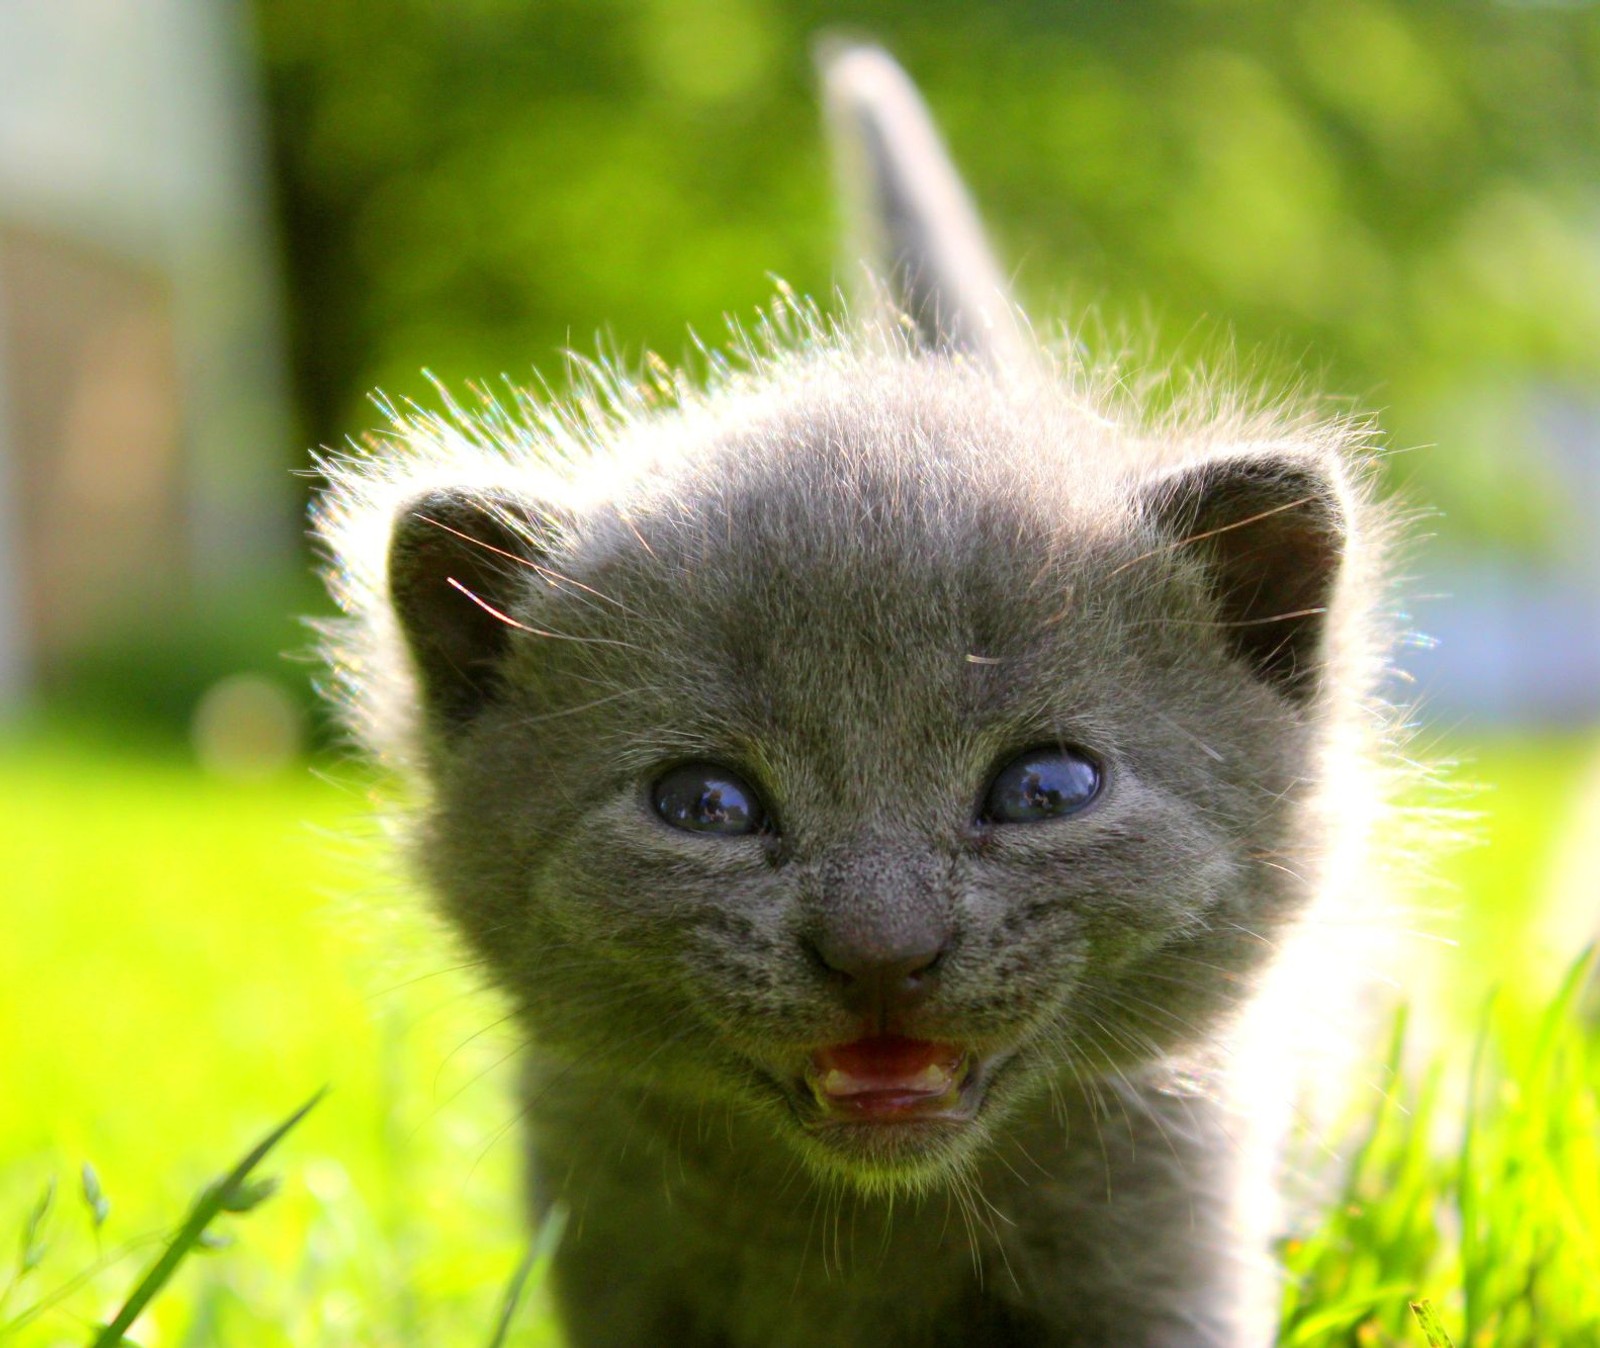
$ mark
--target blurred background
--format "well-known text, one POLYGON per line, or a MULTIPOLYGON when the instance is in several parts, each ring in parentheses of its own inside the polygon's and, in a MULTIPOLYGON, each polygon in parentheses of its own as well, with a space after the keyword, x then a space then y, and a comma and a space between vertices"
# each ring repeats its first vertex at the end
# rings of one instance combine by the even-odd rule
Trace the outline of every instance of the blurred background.
POLYGON ((470 0, 461 4, 7 0, 0 33, 0 695, 9 716, 64 705, 180 726, 215 679, 249 668, 302 698, 307 681, 282 667, 283 620, 308 569, 302 538, 309 447, 335 445, 380 423, 371 393, 430 401, 429 371, 450 386, 560 375, 562 350, 683 353, 690 328, 715 341, 769 298, 774 275, 825 299, 842 278, 807 49, 819 30, 842 26, 882 38, 920 79, 1033 312, 1152 337, 1158 360, 1195 361, 1234 344, 1268 387, 1306 383, 1383 417, 1395 487, 1429 513, 1406 585, 1416 627, 1439 646, 1407 657, 1432 717, 1467 723, 1585 725, 1600 712, 1600 396, 1600 23, 1589 5, 1400 0, 840 6, 777 0, 470 0))
MULTIPOLYGON (((1392 692, 1415 710, 1420 757, 1452 763, 1468 846, 1418 907, 1474 913, 1458 934, 1473 975, 1510 949, 1570 952, 1600 914, 1600 443, 1600 9, 1564 0, 1110 0, 822 4, 795 0, 0 0, 0 877, 0 1171, 29 1177, 86 1152, 150 1164, 150 1105, 196 1124, 192 1149, 229 1137, 244 1100, 271 1114, 330 1077, 352 1084, 342 1125, 386 1138, 386 1166, 435 1133, 494 1155, 482 1201, 510 1233, 494 1104, 462 1112, 437 1074, 494 1075, 461 1048, 488 1015, 465 985, 420 1003, 379 992, 372 913, 411 907, 359 844, 370 792, 315 703, 304 616, 326 612, 304 536, 310 452, 381 425, 371 394, 436 403, 434 386, 560 379, 563 351, 684 354, 690 328, 714 343, 771 296, 774 276, 825 300, 845 280, 808 49, 824 28, 875 35, 920 82, 1029 309, 1092 334, 1129 331, 1161 361, 1196 362, 1234 348, 1270 389, 1306 385, 1382 418, 1390 488, 1421 512, 1401 589, 1413 630, 1392 692)), ((361 1166, 329 1158, 315 1202, 342 1202, 361 1166)), ((431 974, 455 959, 422 927, 414 966, 431 974)))

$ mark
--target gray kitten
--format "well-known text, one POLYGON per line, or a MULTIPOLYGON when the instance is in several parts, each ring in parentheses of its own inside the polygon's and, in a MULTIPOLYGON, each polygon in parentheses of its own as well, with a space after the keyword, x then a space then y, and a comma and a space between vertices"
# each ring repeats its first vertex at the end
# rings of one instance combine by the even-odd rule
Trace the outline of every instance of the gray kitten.
POLYGON ((1354 921, 1351 857, 1378 791, 1366 759, 1378 526, 1363 485, 1361 427, 1206 394, 1187 410, 1146 418, 1121 383, 1041 350, 1015 316, 967 202, 911 87, 881 51, 853 46, 824 57, 829 104, 884 282, 878 310, 844 331, 782 295, 764 329, 701 390, 663 371, 646 386, 594 371, 569 404, 401 414, 381 449, 332 464, 319 518, 345 623, 333 651, 353 729, 421 793, 413 855, 445 909, 513 1005, 527 1042, 523 1083, 534 1210, 571 1209, 554 1285, 574 1345, 1264 1344, 1272 1337, 1275 1144, 1319 1026, 1339 1022, 1348 959, 1331 945, 1354 921))

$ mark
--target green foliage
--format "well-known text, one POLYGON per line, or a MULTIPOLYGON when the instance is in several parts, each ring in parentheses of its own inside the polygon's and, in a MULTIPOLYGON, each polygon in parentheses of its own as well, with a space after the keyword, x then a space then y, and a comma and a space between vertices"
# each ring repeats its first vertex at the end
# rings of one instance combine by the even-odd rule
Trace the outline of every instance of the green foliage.
MULTIPOLYGON (((1539 467, 1529 462, 1527 384, 1563 383, 1586 398, 1600 363, 1600 267, 1591 200, 1600 160, 1593 108, 1600 63, 1600 11, 1587 5, 1462 4, 1455 0, 1154 0, 989 6, 934 0, 913 6, 870 0, 851 9, 850 25, 887 43, 919 80, 1037 314, 1100 309, 1107 332, 1154 330, 1158 359, 1213 357, 1231 331, 1283 383, 1312 362, 1313 382, 1382 409, 1394 444, 1446 446, 1403 463, 1459 527, 1529 538, 1542 520, 1539 467)), ((840 20, 821 0, 482 0, 364 5, 348 0, 255 0, 292 287, 298 374, 316 439, 328 444, 373 425, 367 390, 425 396, 423 366, 453 385, 557 367, 562 348, 592 351, 595 332, 613 332, 627 353, 685 350, 685 322, 715 340, 728 313, 747 316, 770 295, 772 273, 825 300, 837 278, 833 208, 807 51, 812 37, 840 20)))
MULTIPOLYGON (((222 1178, 205 1186, 195 1199, 186 1218, 109 1322, 95 1331, 90 1348, 117 1348, 133 1342, 125 1334, 186 1258, 196 1250, 217 1247, 218 1241, 209 1230, 213 1220, 223 1213, 247 1214, 277 1190, 275 1180, 251 1180, 251 1172, 320 1100, 320 1091, 272 1130, 222 1178)), ((55 1185, 52 1179, 25 1220, 19 1257, 12 1277, 0 1295, 0 1311, 16 1287, 42 1264, 47 1249, 41 1230, 54 1201, 55 1185)), ((9 1320, 0 1320, 0 1339, 12 1338, 68 1298, 84 1280, 80 1277, 45 1295, 9 1320)), ((97 1240, 110 1208, 91 1164, 82 1166, 83 1196, 97 1240)))
MULTIPOLYGON (((206 1186, 192 1204, 189 1213, 156 1260, 113 1317, 94 1337, 90 1348, 117 1348, 127 1341, 124 1336, 147 1305, 168 1282, 184 1260, 197 1249, 205 1248, 213 1220, 223 1213, 242 1214, 252 1211, 277 1190, 277 1180, 250 1178, 252 1172, 273 1148, 296 1126, 321 1098, 321 1091, 288 1116, 238 1161, 226 1176, 206 1186)), ((96 1226, 101 1217, 96 1209, 96 1226)))
POLYGON ((227 603, 183 603, 143 608, 127 615, 124 625, 100 630, 91 646, 40 672, 53 716, 97 727, 106 736, 175 743, 188 733, 195 710, 207 690, 226 677, 249 671, 274 680, 290 699, 310 731, 311 744, 324 749, 338 738, 326 701, 317 697, 311 676, 315 639, 305 620, 308 615, 327 614, 332 606, 307 565, 303 571, 233 598, 227 603))
MULTIPOLYGON (((254 783, 207 779, 177 757, 53 736, 0 743, 0 855, 6 935, 0 942, 0 1036, 5 1042, 5 1089, 0 1091, 0 1231, 19 1232, 47 1176, 76 1175, 84 1158, 94 1161, 93 1194, 114 1201, 103 1224, 62 1220, 64 1188, 37 1227, 45 1258, 18 1282, 0 1322, 66 1283, 69 1296, 3 1342, 6 1348, 82 1343, 112 1315, 206 1175, 218 1148, 325 1080, 334 1091, 300 1127, 281 1191, 250 1218, 227 1257, 198 1260, 149 1304, 132 1337, 143 1343, 394 1346, 486 1342, 523 1244, 513 1107, 496 1090, 510 1038, 445 939, 381 869, 368 782, 331 768, 254 783)), ((537 1278, 504 1343, 510 1348, 541 1344, 537 1278)))
POLYGON ((1427 1337, 1430 1348, 1453 1348, 1453 1342, 1443 1328, 1436 1313, 1428 1300, 1411 1304, 1411 1308, 1417 1320, 1427 1337))
POLYGON ((1525 1348, 1600 1340, 1600 1058, 1593 1034, 1575 1014, 1575 1003, 1593 962, 1576 963, 1563 987, 1541 1012, 1492 1005, 1485 1010, 1465 1079, 1436 1062, 1417 1082, 1403 1069, 1404 1017, 1396 1025, 1381 1090, 1344 1165, 1343 1185, 1310 1234, 1287 1241, 1282 1252, 1289 1275, 1281 1342, 1285 1348, 1316 1344, 1400 1345, 1409 1342, 1414 1321, 1436 1342, 1445 1321, 1457 1323, 1463 1348, 1525 1348), (1425 1291, 1447 1309, 1422 1311, 1410 1300, 1425 1291))

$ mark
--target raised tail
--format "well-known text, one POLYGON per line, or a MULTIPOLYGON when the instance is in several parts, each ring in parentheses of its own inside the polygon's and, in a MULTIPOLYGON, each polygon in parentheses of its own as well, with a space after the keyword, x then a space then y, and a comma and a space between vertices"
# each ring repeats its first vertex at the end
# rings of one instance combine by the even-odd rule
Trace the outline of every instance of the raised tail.
POLYGON ((1034 348, 969 197, 912 82, 898 64, 879 46, 827 39, 819 44, 817 56, 840 189, 848 209, 848 253, 851 264, 865 263, 879 284, 871 299, 912 323, 919 343, 929 349, 970 354, 1000 366, 1022 366, 1035 360, 1034 348))

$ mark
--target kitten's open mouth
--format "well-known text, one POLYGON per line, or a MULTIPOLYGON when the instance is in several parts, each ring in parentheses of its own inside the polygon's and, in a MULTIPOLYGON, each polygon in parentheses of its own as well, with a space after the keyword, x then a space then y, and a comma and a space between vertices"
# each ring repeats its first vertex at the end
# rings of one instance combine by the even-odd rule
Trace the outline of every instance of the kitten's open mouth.
POLYGON ((805 1084, 818 1112, 816 1122, 889 1125, 933 1120, 960 1121, 971 1117, 977 1105, 976 1060, 971 1051, 951 1044, 886 1035, 869 1037, 818 1050, 811 1057, 805 1073, 805 1084))

